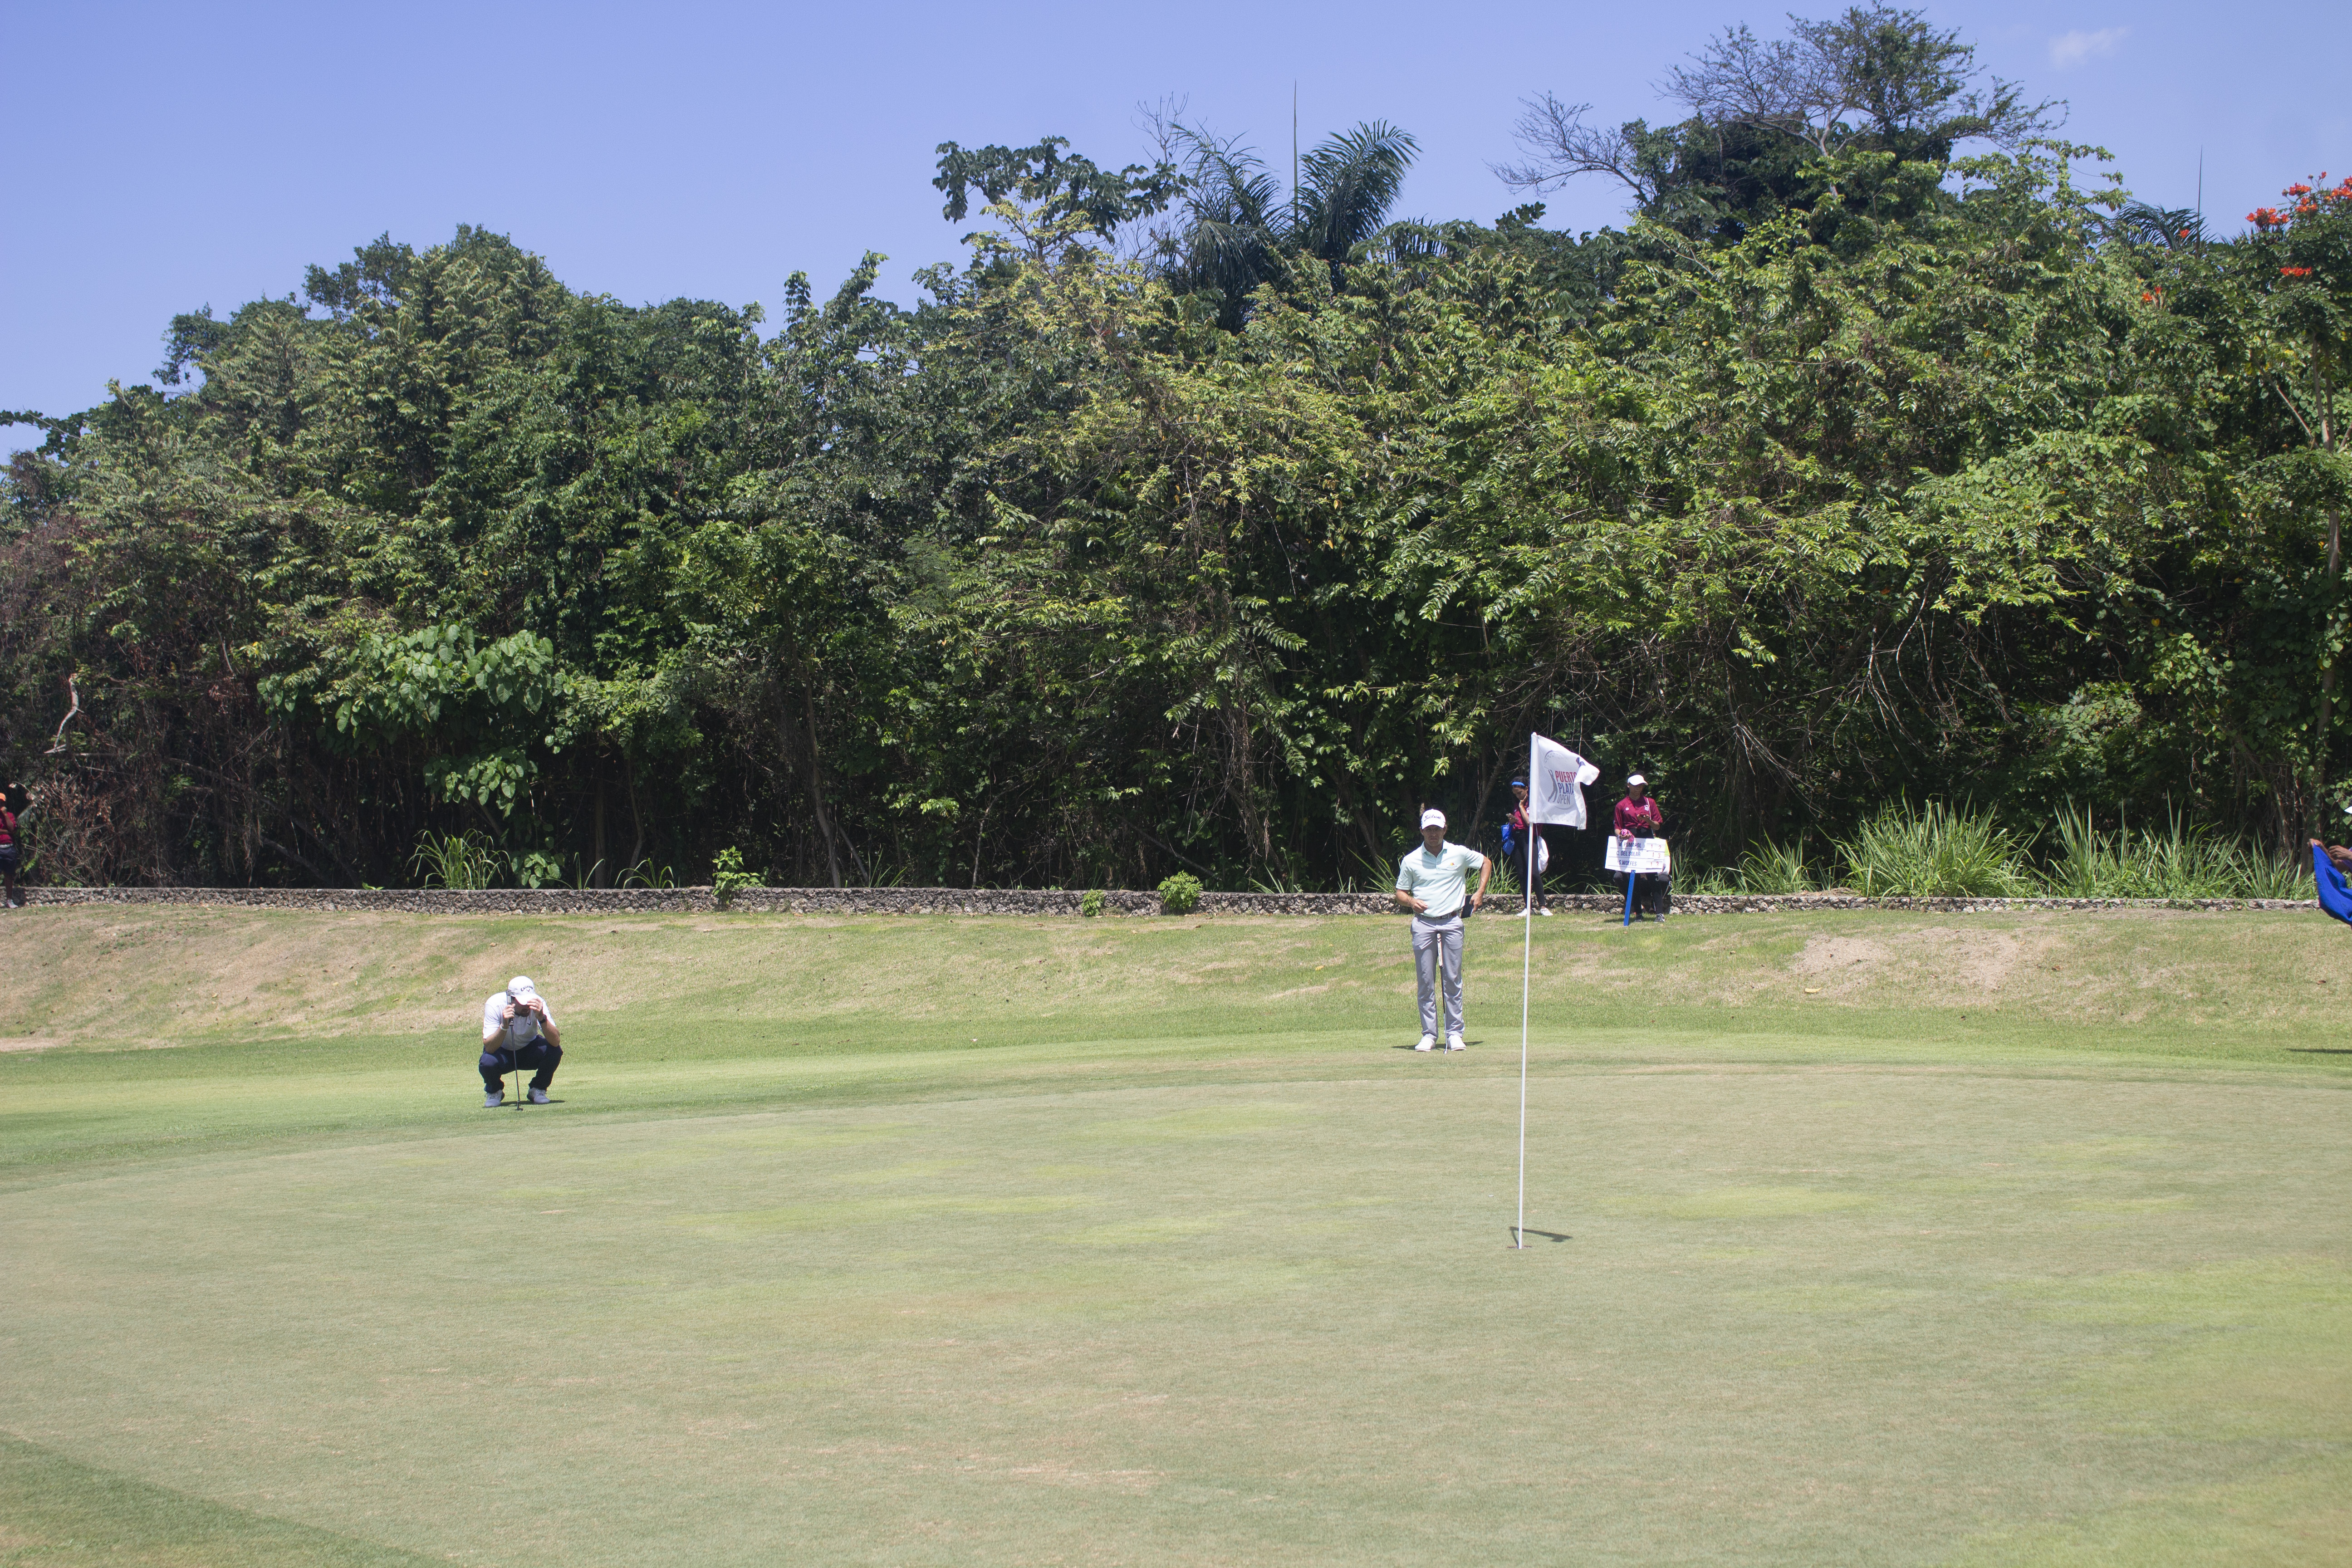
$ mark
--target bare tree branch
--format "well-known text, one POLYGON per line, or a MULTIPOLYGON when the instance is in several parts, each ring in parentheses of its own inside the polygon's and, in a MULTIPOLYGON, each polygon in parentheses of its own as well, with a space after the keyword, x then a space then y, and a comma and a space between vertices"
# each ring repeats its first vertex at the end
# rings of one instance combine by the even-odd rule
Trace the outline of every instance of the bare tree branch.
POLYGON ((1656 199, 1656 179, 1644 169, 1635 132, 1640 121, 1609 131, 1583 123, 1590 103, 1566 104, 1549 92, 1522 100, 1524 111, 1515 125, 1514 139, 1528 156, 1523 163, 1490 164, 1491 171, 1512 188, 1534 193, 1556 189, 1576 175, 1604 173, 1624 184, 1643 205, 1656 199))
POLYGON ((1859 107, 1856 91, 1844 70, 1810 37, 1761 43, 1745 24, 1728 29, 1692 58, 1693 65, 1674 67, 1660 91, 1689 107, 1695 116, 1711 125, 1743 124, 1778 131, 1807 142, 1825 156, 1841 120, 1859 107))

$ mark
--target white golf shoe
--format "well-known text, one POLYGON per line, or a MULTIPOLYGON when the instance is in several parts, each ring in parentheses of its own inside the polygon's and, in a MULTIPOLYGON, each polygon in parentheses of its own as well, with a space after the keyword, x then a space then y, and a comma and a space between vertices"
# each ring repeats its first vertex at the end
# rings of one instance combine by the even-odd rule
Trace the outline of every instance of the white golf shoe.
POLYGON ((1538 909, 1537 914, 1544 918, 1552 918, 1554 912, 1547 906, 1538 909))
POLYGON ((533 1104, 543 1105, 549 1103, 549 1096, 546 1090, 533 1086, 528 1092, 529 1101, 533 1104))
POLYGON ((1435 1048, 1437 1043, 1435 1036, 1429 1034, 1423 1034, 1413 1048, 1417 1051, 1430 1051, 1435 1048))
POLYGON ((1450 1032, 1446 1037, 1445 1047, 1448 1051, 1460 1051, 1465 1048, 1465 1040, 1460 1032, 1450 1032))
POLYGON ((503 1089, 487 1089, 485 1093, 484 1108, 498 1108, 503 1105, 503 1089))

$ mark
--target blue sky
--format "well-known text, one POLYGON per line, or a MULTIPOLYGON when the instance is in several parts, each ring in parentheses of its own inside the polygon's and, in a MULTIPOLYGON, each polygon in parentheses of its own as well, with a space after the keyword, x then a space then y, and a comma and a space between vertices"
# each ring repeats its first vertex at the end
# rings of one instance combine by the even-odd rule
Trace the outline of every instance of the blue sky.
MULTIPOLYGON (((1486 166, 1508 156, 1518 99, 1548 89, 1609 119, 1659 115, 1664 68, 1731 21, 1778 33, 1780 11, 1758 5, 931 5, 415 4, 395 7, 5 2, 0 39, 10 79, 0 113, 16 190, 0 236, 0 407, 65 413, 102 400, 107 379, 150 380, 171 314, 298 289, 307 262, 334 262, 379 232, 426 246, 466 221, 513 235, 573 287, 641 303, 681 295, 773 303, 793 269, 829 289, 867 247, 887 253, 884 291, 908 300, 913 268, 961 254, 929 183, 939 141, 1026 142, 1054 132, 1101 162, 1141 156, 1137 105, 1175 95, 1196 124, 1250 135, 1286 163, 1294 80, 1306 139, 1374 116, 1406 126, 1424 148, 1400 206, 1404 216, 1491 218, 1515 203, 1486 166)), ((2309 8, 2054 1, 1928 6, 1979 45, 1981 64, 2072 104, 2069 134, 2110 148, 2133 191, 2163 205, 2191 203, 2202 149, 2206 212, 2228 226, 2293 178, 2352 169, 2352 103, 2303 57, 2341 33, 2309 8)), ((1552 199, 1550 224, 1589 228, 1619 216, 1620 193, 1596 181, 1552 199)))

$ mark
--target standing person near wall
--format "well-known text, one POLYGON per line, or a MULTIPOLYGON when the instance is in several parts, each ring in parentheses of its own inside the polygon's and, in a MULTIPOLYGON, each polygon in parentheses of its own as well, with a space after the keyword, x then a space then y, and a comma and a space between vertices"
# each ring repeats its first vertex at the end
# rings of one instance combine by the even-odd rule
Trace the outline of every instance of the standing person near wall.
POLYGON ((5 875, 5 908, 23 908, 24 897, 17 883, 21 852, 18 808, 22 802, 21 788, 0 789, 0 873, 5 875))
POLYGON ((1465 1049, 1462 979, 1464 914, 1483 903, 1492 863, 1479 851, 1444 840, 1446 820, 1442 811, 1430 807, 1421 816, 1423 847, 1404 856, 1400 863, 1394 893, 1397 903, 1412 911, 1412 942, 1416 963, 1422 1035, 1414 1049, 1427 1052, 1438 1044, 1438 980, 1443 979, 1446 1050, 1465 1049), (1478 870, 1478 887, 1465 898, 1466 878, 1473 867, 1478 870))
MULTIPOLYGON (((1626 779, 1626 795, 1615 805, 1612 825, 1617 837, 1625 840, 1663 837, 1664 816, 1660 803, 1647 794, 1645 776, 1636 772, 1626 779)), ((1661 921, 1671 911, 1671 871, 1664 875, 1640 875, 1635 891, 1636 918, 1643 908, 1650 908, 1661 921)), ((1628 873, 1614 873, 1614 880, 1622 893, 1628 873)))
POLYGON ((1550 919, 1543 883, 1548 868, 1548 852, 1539 825, 1529 823, 1527 815, 1529 799, 1528 782, 1517 777, 1510 782, 1515 803, 1502 831, 1506 865, 1526 882, 1526 910, 1550 919))

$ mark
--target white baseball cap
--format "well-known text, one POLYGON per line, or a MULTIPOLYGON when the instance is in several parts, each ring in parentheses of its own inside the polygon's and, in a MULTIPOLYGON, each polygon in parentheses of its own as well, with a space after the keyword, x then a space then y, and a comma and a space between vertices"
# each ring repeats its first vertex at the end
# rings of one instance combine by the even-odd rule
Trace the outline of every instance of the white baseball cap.
POLYGON ((1446 826, 1446 819, 1443 811, 1433 807, 1424 811, 1420 819, 1420 825, 1423 829, 1433 826, 1442 829, 1446 826))
POLYGON ((1643 774, 1636 773, 1628 775, 1626 781, 1627 786, 1639 785, 1646 785, 1646 780, 1643 774))
POLYGON ((527 1001, 536 999, 537 994, 532 981, 526 975, 517 975, 509 982, 507 991, 519 1001, 527 1001))

